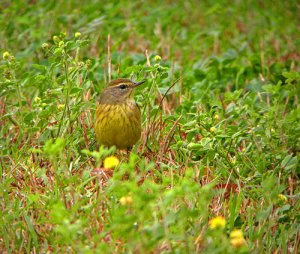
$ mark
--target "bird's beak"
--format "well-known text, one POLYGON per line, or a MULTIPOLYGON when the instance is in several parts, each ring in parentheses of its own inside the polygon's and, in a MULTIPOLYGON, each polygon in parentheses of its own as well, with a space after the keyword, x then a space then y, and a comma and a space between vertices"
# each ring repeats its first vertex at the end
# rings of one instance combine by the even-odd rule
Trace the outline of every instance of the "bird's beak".
POLYGON ((144 81, 137 82, 133 82, 132 88, 133 87, 134 88, 146 82, 146 80, 142 80, 144 81))

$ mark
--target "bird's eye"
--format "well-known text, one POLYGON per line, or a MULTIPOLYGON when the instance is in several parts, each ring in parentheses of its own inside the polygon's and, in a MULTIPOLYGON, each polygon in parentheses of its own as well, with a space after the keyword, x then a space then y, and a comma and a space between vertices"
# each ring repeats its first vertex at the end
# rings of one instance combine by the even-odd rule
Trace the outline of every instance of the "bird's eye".
POLYGON ((118 87, 121 89, 126 89, 127 87, 127 86, 123 84, 118 87))

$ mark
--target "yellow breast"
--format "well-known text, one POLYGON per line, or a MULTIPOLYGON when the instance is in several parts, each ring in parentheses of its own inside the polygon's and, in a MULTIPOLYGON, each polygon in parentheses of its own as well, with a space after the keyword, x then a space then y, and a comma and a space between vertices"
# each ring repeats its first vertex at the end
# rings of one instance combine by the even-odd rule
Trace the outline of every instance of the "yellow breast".
POLYGON ((130 101, 122 104, 117 104, 113 105, 107 104, 98 104, 95 117, 95 128, 96 138, 99 144, 104 145, 108 147, 115 146, 119 149, 124 149, 132 147, 139 139, 141 135, 141 116, 140 111, 138 107, 134 101, 130 101))

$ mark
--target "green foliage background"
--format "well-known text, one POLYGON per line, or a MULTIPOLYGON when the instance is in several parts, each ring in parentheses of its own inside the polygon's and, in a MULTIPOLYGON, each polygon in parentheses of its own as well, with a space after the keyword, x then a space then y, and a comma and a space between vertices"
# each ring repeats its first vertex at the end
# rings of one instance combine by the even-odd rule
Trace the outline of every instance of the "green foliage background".
POLYGON ((0 185, 0 252, 107 253, 126 252, 133 253, 260 253, 264 252, 295 253, 299 252, 299 165, 300 127, 299 90, 300 6, 299 1, 119 1, 17 1, 0 2, 0 52, 3 57, 0 62, 0 185), (137 91, 136 97, 143 114, 143 137, 129 156, 119 152, 115 153, 122 163, 112 172, 101 171, 103 159, 116 151, 99 148, 94 140, 93 119, 97 97, 109 79, 107 62, 111 62, 112 78, 129 77, 135 80, 147 79, 146 85, 137 91), (229 234, 233 229, 241 229, 246 243, 240 247, 233 247, 229 234), (211 229, 207 222, 219 214, 226 219, 225 229, 211 229), (133 201, 122 205, 121 197, 131 197, 133 201), (110 38, 111 61, 108 60, 108 34, 110 38), (82 35, 74 37, 77 31, 82 35))

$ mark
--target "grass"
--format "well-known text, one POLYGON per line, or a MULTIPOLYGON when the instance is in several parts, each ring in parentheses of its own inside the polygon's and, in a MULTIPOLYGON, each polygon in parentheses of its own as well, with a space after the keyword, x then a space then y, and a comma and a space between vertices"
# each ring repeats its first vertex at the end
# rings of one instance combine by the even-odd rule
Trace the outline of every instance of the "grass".
POLYGON ((280 2, 262 1, 168 1, 161 3, 157 1, 89 1, 84 5, 78 0, 60 2, 54 1, 4 1, 0 7, 0 52, 3 57, 0 63, 0 167, 1 171, 0 206, 0 251, 6 253, 162 253, 299 253, 299 155, 300 139, 299 110, 300 56, 299 19, 300 7, 297 1, 280 2), (109 79, 125 77, 137 80, 146 79, 147 83, 138 89, 135 97, 143 114, 143 133, 140 141, 128 155, 114 149, 98 148, 94 138, 93 119, 98 95, 109 79), (103 169, 103 161, 111 155, 117 157, 121 162, 114 170, 103 169))

